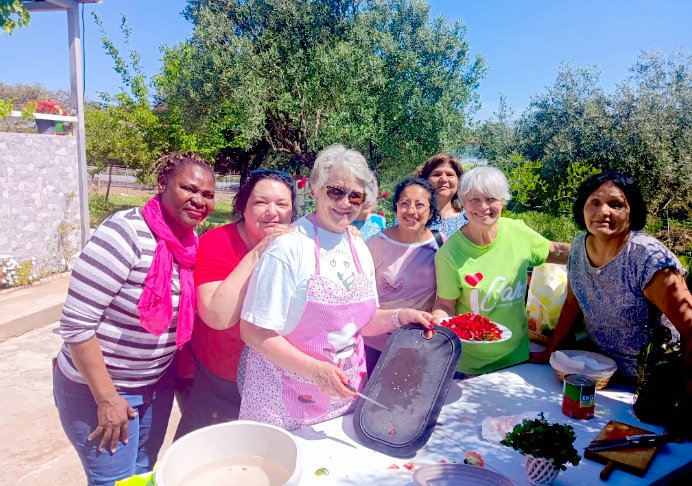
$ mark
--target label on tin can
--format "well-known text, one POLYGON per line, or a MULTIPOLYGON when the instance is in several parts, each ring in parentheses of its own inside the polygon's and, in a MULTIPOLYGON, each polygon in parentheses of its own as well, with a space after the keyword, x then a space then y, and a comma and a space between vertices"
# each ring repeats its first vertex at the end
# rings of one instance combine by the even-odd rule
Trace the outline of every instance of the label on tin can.
POLYGON ((562 412, 568 416, 577 419, 589 419, 594 417, 596 384, 594 380, 584 375, 571 374, 564 377, 562 412))

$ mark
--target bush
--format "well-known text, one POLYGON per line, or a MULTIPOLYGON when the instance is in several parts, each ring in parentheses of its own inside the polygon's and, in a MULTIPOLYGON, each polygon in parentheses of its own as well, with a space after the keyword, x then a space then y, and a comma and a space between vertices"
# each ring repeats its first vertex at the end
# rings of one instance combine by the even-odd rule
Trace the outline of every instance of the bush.
POLYGON ((566 242, 570 243, 576 236, 582 232, 570 216, 554 216, 550 214, 534 211, 516 212, 504 210, 502 215, 510 218, 522 220, 528 226, 546 238, 552 241, 566 242))
POLYGON ((9 255, 0 255, 0 288, 6 288, 24 286, 33 282, 39 277, 36 273, 36 261, 33 257, 28 259, 18 260, 9 255))

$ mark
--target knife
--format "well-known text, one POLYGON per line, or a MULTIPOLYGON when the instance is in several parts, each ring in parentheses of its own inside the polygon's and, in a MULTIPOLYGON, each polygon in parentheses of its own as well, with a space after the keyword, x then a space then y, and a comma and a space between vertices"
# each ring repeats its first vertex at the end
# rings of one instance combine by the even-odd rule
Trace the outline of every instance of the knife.
POLYGON ((601 451, 626 448, 644 448, 654 446, 662 443, 674 441, 674 438, 669 435, 647 434, 642 434, 638 435, 634 435, 619 439, 605 439, 592 441, 586 449, 592 451, 601 451))
POLYGON ((387 410, 389 410, 389 408, 382 404, 368 397, 357 391, 357 389, 351 385, 344 383, 345 384, 343 385, 351 391, 355 393, 361 398, 371 403, 387 410))

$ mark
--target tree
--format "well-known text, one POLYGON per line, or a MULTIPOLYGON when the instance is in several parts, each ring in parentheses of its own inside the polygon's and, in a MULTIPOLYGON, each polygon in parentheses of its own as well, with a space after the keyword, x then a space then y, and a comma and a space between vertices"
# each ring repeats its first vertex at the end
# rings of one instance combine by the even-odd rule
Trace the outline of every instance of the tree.
POLYGON ((478 143, 478 156, 486 159, 496 166, 502 169, 510 169, 523 162, 523 157, 519 156, 512 156, 516 144, 514 124, 512 120, 513 112, 507 105, 506 98, 500 94, 500 104, 497 112, 492 113, 495 116, 482 122, 475 132, 478 143))
POLYGON ((97 13, 93 10, 92 15, 102 35, 102 45, 114 62, 114 69, 122 78, 123 86, 120 93, 113 95, 101 92, 102 103, 98 106, 92 106, 86 110, 85 117, 87 160, 99 170, 107 169, 109 176, 105 200, 108 201, 113 166, 124 166, 133 170, 140 180, 149 181, 155 160, 163 153, 178 150, 196 150, 196 139, 186 135, 181 126, 180 118, 164 106, 158 106, 156 111, 151 108, 147 79, 141 67, 139 54, 130 48, 131 31, 126 16, 122 14, 120 28, 124 38, 124 42, 129 51, 129 62, 123 59, 115 45, 108 37, 104 27, 97 13))
POLYGON ((0 24, 3 30, 11 35, 17 27, 27 27, 30 22, 30 15, 26 8, 23 4, 22 0, 0 0, 0 24))
POLYGON ((311 167, 318 150, 337 141, 361 150, 377 167, 403 165, 406 171, 440 148, 454 149, 462 146, 467 135, 466 111, 472 109, 477 84, 484 71, 482 57, 470 62, 462 24, 448 25, 443 19, 429 20, 429 5, 418 0, 190 0, 184 15, 195 25, 190 41, 164 50, 164 66, 157 80, 158 98, 170 108, 176 108, 190 128, 207 147, 217 149, 217 160, 242 173, 241 177, 263 164, 274 163, 298 172, 311 167))
MULTIPOLYGON (((509 128, 493 120, 485 121, 476 132, 483 152, 492 164, 500 166, 520 184, 533 178, 539 163, 546 190, 543 204, 553 211, 565 211, 573 201, 576 188, 585 177, 598 170, 612 168, 629 173, 639 184, 652 214, 657 215, 665 210, 668 216, 687 219, 692 209, 692 55, 684 50, 671 53, 655 51, 641 53, 630 71, 630 77, 619 85, 614 95, 606 96, 598 86, 598 69, 591 67, 574 69, 569 63, 562 66, 555 83, 544 93, 537 95, 515 125, 514 140, 507 144, 509 128)), ((525 204, 534 205, 536 201, 521 201, 525 204)))
POLYGON ((86 143, 86 152, 88 162, 100 171, 107 169, 109 177, 104 201, 108 202, 113 166, 124 166, 137 171, 141 178, 145 178, 151 163, 160 155, 152 148, 146 139, 146 135, 137 124, 126 120, 134 114, 124 112, 122 107, 116 106, 111 106, 101 109, 87 109, 85 113, 86 143))
POLYGON ((31 84, 24 84, 10 85, 0 82, 0 99, 10 102, 14 107, 14 109, 21 110, 25 103, 33 99, 35 100, 48 98, 58 100, 65 106, 71 106, 71 96, 69 92, 64 90, 51 90, 37 83, 31 84))
POLYGON ((517 123, 517 151, 528 160, 543 162, 542 176, 548 180, 563 180, 571 163, 578 160, 596 167, 607 167, 612 160, 612 139, 608 136, 612 122, 610 111, 609 99, 598 85, 600 71, 595 67, 574 68, 568 63, 562 65, 555 82, 544 94, 536 95, 517 123))
POLYGON ((614 98, 614 118, 613 135, 616 145, 616 156, 613 166, 630 174, 639 182, 652 213, 657 214, 664 210, 684 218, 692 209, 692 55, 683 51, 668 53, 661 51, 641 52, 635 65, 630 69, 631 75, 627 81, 621 84, 614 98))

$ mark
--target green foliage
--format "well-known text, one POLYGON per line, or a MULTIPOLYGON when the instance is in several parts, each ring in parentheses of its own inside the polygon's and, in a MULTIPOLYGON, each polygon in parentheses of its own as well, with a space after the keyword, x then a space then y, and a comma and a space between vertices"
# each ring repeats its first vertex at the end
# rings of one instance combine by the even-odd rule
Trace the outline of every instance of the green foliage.
POLYGON ((4 100, 0 99, 0 119, 4 118, 10 115, 13 110, 13 106, 12 103, 4 100))
POLYGON ((566 470, 565 464, 570 463, 576 467, 579 463, 581 458, 573 444, 576 438, 573 427, 569 425, 552 424, 547 421, 542 412, 539 419, 525 420, 520 424, 516 425, 513 430, 506 435, 505 439, 500 442, 504 446, 510 447, 518 451, 523 455, 530 454, 538 458, 553 459, 554 467, 562 470, 566 470))
POLYGON ((162 72, 156 79, 158 98, 170 109, 176 109, 189 128, 210 151, 217 151, 217 165, 246 174, 266 163, 282 164, 303 175, 320 149, 336 141, 361 150, 378 170, 393 165, 405 173, 439 149, 452 150, 464 145, 468 135, 465 112, 473 110, 478 79, 485 73, 482 57, 470 61, 464 28, 460 23, 448 24, 443 18, 429 20, 429 4, 414 0, 190 0, 184 16, 195 25, 190 41, 164 50, 162 72))
POLYGON ((546 238, 552 241, 571 242, 573 238, 582 232, 570 216, 555 216, 547 213, 535 211, 530 211, 514 212, 504 209, 502 215, 514 219, 518 219, 522 221, 528 226, 546 238))
POLYGON ((567 213, 571 213, 573 208, 579 186, 590 176, 601 172, 601 170, 595 168, 588 163, 576 161, 567 166, 566 177, 563 179, 554 180, 552 186, 553 190, 548 205, 550 209, 562 214, 567 213))
POLYGON ((35 119, 35 115, 37 106, 37 102, 32 100, 27 102, 21 111, 21 119, 24 121, 32 121, 35 119))
POLYGON ((542 162, 537 162, 527 161, 520 155, 512 153, 509 157, 509 163, 506 163, 507 168, 505 171, 510 187, 510 192, 512 197, 511 204, 513 208, 524 208, 535 207, 541 205, 547 189, 547 183, 541 176, 542 162))
POLYGON ((630 77, 619 84, 614 95, 606 95, 599 86, 599 70, 595 67, 576 68, 568 64, 562 65, 555 82, 542 93, 538 93, 516 122, 512 122, 505 114, 508 110, 503 106, 496 118, 484 122, 475 132, 480 154, 505 171, 516 166, 507 155, 517 152, 524 160, 542 163, 541 176, 548 183, 545 207, 554 212, 562 212, 569 208, 576 183, 589 173, 609 168, 629 173, 639 183, 651 214, 683 219, 688 218, 692 208, 692 54, 685 51, 654 51, 641 53, 630 71, 630 77))
POLYGON ((115 211, 115 207, 112 201, 106 201, 105 195, 99 194, 94 194, 89 197, 89 209, 91 213, 111 214, 115 211))
POLYGON ((30 15, 26 8, 23 4, 23 0, 0 0, 0 25, 2 26, 2 30, 11 35, 17 27, 27 27, 30 22, 30 15))
POLYGON ((516 143, 514 126, 511 120, 514 112, 508 107, 505 96, 500 95, 500 105, 498 110, 491 119, 484 121, 474 132, 478 146, 478 157, 486 159, 490 161, 496 166, 504 170, 508 166, 514 166, 516 161, 509 160, 514 155, 512 152, 515 148, 516 143))
MULTIPOLYGON (((92 11, 92 15, 101 34, 104 49, 114 62, 114 69, 121 77, 124 88, 116 95, 100 93, 103 103, 87 109, 85 113, 85 121, 87 136, 87 158, 89 163, 101 170, 115 166, 124 166, 134 170, 139 180, 146 183, 150 180, 153 164, 158 157, 164 153, 178 150, 190 150, 199 151, 196 137, 188 134, 182 127, 182 119, 177 110, 170 110, 163 106, 158 106, 154 111, 150 105, 149 92, 147 79, 141 67, 139 54, 130 47, 131 31, 125 15, 121 16, 120 29, 124 39, 124 43, 129 52, 128 60, 124 59, 112 40, 108 38, 105 28, 96 11, 92 11)), ((213 153, 201 151, 203 155, 212 155, 213 153)))

